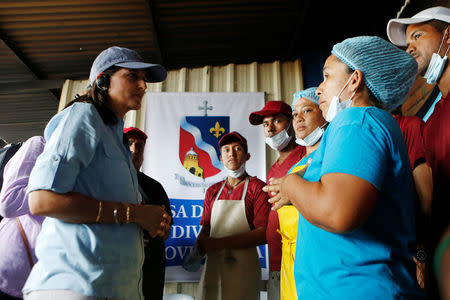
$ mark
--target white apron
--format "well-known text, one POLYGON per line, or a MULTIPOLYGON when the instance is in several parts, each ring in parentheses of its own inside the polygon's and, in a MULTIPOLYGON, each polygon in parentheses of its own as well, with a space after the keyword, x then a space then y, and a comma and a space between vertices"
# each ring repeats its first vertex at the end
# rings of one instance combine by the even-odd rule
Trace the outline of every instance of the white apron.
MULTIPOLYGON (((260 299, 261 275, 261 267, 257 252, 256 247, 244 249, 224 249, 207 255, 207 258, 203 269, 198 292, 197 300, 255 300, 260 299)), ((245 184, 241 200, 224 200, 218 199, 227 181, 225 181, 218 193, 212 207, 210 227, 210 237, 217 238, 248 232, 251 230, 248 224, 245 209, 245 198, 249 181, 247 177, 245 184)))

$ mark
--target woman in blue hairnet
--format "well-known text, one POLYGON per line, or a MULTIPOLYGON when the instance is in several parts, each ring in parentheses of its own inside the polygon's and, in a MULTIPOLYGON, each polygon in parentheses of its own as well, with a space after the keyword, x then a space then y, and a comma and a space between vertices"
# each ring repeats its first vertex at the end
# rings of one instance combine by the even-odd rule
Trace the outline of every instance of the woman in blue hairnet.
POLYGON ((415 248, 413 185, 407 152, 400 129, 393 117, 383 109, 391 110, 401 104, 415 80, 418 67, 414 59, 381 38, 364 36, 347 39, 335 45, 323 68, 323 81, 315 91, 319 97, 319 106, 329 124, 303 178, 294 174, 275 181, 263 189, 272 192, 270 201, 276 209, 291 201, 299 212, 297 245, 294 270, 298 299, 414 299, 423 297, 415 278, 415 266, 412 258, 415 248))

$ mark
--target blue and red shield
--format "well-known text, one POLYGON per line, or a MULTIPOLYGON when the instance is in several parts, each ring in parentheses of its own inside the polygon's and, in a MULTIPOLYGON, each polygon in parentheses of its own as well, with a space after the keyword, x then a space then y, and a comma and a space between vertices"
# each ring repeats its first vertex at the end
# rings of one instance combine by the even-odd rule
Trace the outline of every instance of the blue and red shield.
POLYGON ((217 143, 223 135, 229 132, 229 116, 186 116, 181 119, 180 126, 179 158, 185 169, 194 175, 205 179, 219 173, 223 168, 220 158, 220 149, 217 143))

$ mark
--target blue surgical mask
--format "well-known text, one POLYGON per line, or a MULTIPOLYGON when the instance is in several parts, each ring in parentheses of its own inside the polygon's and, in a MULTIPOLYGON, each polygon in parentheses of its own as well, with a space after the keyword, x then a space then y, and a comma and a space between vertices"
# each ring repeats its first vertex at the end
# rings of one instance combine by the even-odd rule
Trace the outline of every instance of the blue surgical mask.
POLYGON ((302 146, 309 147, 307 146, 312 146, 316 144, 322 136, 325 130, 324 127, 328 124, 326 121, 323 125, 318 127, 307 136, 303 139, 299 138, 296 138, 296 143, 302 146))
POLYGON ((446 63, 447 59, 447 54, 450 47, 448 47, 444 55, 445 56, 441 58, 439 54, 441 50, 445 36, 445 34, 441 42, 438 52, 433 54, 426 72, 424 76, 424 77, 427 81, 428 84, 434 84, 440 77, 442 73, 446 63))
POLYGON ((330 103, 325 119, 327 122, 331 122, 335 117, 338 113, 347 108, 352 106, 352 99, 356 92, 356 91, 352 94, 350 98, 346 100, 341 102, 340 100, 340 96, 344 90, 348 85, 350 81, 353 76, 354 71, 338 95, 333 97, 330 103))

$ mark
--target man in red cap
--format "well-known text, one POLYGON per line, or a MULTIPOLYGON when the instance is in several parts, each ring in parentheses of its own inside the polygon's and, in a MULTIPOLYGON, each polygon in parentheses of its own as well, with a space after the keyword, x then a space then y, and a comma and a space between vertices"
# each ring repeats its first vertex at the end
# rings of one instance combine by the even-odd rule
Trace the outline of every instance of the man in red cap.
POLYGON ((202 228, 197 240, 197 246, 201 253, 205 253, 207 257, 200 282, 197 299, 204 300, 225 299, 242 300, 256 300, 260 298, 261 275, 261 268, 256 247, 266 243, 265 233, 270 206, 268 202, 268 194, 261 190, 265 183, 257 178, 248 175, 245 168, 246 161, 250 158, 246 139, 236 132, 232 132, 223 136, 219 141, 221 153, 220 159, 228 175, 226 179, 213 185, 206 191, 203 214, 200 222, 202 228))
MULTIPOLYGON (((145 257, 143 265, 143 280, 142 287, 145 300, 163 299, 163 294, 165 275, 165 250, 164 243, 170 235, 170 228, 163 238, 159 236, 151 238, 146 230, 144 232, 144 249, 145 257)), ((147 136, 144 132, 134 127, 124 128, 124 136, 128 139, 132 156, 132 160, 138 175, 139 189, 142 195, 143 200, 146 204, 161 205, 165 205, 165 211, 172 217, 169 200, 167 195, 162 186, 159 182, 139 171, 142 165, 144 158, 144 152, 147 136)))
MULTIPOLYGON (((306 154, 306 148, 295 143, 295 136, 292 125, 292 110, 290 106, 282 101, 268 101, 261 111, 252 112, 249 116, 249 122, 253 125, 263 125, 266 142, 270 147, 278 152, 279 156, 268 172, 266 182, 268 183, 270 178, 274 177, 277 178, 285 176, 290 168, 306 154)), ((282 251, 282 245, 281 236, 276 230, 280 228, 278 215, 275 210, 271 210, 269 216, 266 235, 269 251, 269 279, 267 287, 269 300, 276 300, 280 299, 280 275, 282 251)))

